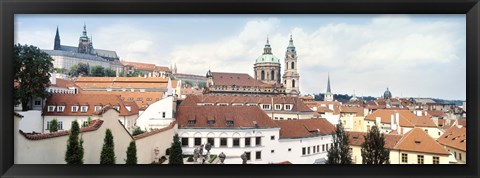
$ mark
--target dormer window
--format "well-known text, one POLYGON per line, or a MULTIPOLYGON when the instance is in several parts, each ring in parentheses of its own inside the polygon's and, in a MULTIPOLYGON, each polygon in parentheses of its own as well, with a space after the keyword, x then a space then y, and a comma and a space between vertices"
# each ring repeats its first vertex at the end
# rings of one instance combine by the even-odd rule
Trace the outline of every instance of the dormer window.
POLYGON ((95 106, 94 111, 96 111, 102 109, 102 106, 95 106))
POLYGON ((232 106, 243 106, 243 103, 233 103, 232 106))
POLYGON ((114 108, 115 110, 120 111, 120 106, 114 106, 114 108))
POLYGON ((281 110, 282 106, 281 104, 275 104, 275 110, 281 110))
POLYGON ((64 112, 65 106, 57 106, 57 112, 64 112))
POLYGON ((129 101, 133 101, 135 99, 133 97, 129 97, 128 99, 129 101))
POLYGON ((215 124, 215 120, 211 119, 213 120, 209 120, 208 119, 207 124, 210 126, 215 124))
POLYGON ((54 112, 55 108, 55 106, 48 106, 48 112, 54 112))
POLYGON ((229 119, 227 119, 226 124, 228 126, 233 126, 234 122, 233 120, 229 119))
POLYGON ((131 109, 131 106, 125 106, 125 107, 130 113, 131 109))
POLYGON ((136 99, 138 100, 136 101, 142 101, 142 98, 140 97, 136 99))
POLYGON ((292 105, 290 104, 286 104, 285 106, 285 110, 291 110, 292 109, 292 105))
POLYGON ((255 103, 248 103, 247 106, 257 106, 257 104, 255 103))
POLYGON ((88 106, 81 106, 81 112, 87 112, 88 110, 88 106))
POLYGON ((271 105, 267 104, 263 104, 262 107, 263 110, 271 110, 271 105))
POLYGON ((71 112, 78 112, 78 108, 80 107, 77 106, 72 106, 71 108, 71 112))
POLYGON ((217 106, 228 106, 228 103, 218 103, 217 106))
POLYGON ((189 125, 193 125, 197 122, 196 121, 195 119, 192 119, 188 120, 187 124, 189 125))
POLYGON ((149 101, 152 101, 152 98, 148 98, 145 100, 149 101))

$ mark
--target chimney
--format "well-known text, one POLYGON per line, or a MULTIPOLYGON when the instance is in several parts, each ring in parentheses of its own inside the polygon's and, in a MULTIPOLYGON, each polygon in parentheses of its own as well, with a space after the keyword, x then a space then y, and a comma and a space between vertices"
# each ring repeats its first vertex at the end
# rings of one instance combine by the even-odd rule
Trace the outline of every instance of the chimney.
POLYGON ((392 130, 396 129, 394 127, 394 116, 392 113, 391 118, 391 123, 390 124, 391 130, 392 130))
POLYGON ((374 123, 378 126, 376 127, 379 127, 381 122, 381 117, 376 117, 376 122, 374 123))
POLYGON ((417 116, 422 116, 423 112, 422 114, 423 111, 422 111, 416 110, 418 111, 415 111, 417 116))
POLYGON ((400 125, 398 125, 397 130, 397 134, 400 135, 401 133, 401 129, 402 129, 400 125))

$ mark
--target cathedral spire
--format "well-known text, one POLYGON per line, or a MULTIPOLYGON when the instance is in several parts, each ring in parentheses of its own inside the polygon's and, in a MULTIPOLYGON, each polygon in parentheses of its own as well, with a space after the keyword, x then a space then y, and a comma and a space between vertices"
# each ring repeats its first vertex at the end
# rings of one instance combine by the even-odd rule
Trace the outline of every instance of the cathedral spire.
POLYGON ((83 33, 83 36, 87 37, 86 23, 84 22, 83 30, 82 35, 83 33))
POLYGON ((55 38, 54 43, 54 50, 60 50, 61 46, 60 38, 59 34, 59 30, 58 26, 57 26, 55 38))

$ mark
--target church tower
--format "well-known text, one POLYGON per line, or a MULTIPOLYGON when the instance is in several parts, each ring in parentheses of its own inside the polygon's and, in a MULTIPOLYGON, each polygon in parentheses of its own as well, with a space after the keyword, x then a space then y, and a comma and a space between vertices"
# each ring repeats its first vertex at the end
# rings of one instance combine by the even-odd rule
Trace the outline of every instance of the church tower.
POLYGON ((84 29, 82 33, 82 35, 79 39, 78 52, 80 53, 89 54, 93 54, 93 47, 92 43, 89 38, 88 38, 86 29, 86 25, 84 23, 84 29))
POLYGON ((54 43, 54 50, 60 50, 61 48, 61 43, 60 39, 58 25, 57 27, 54 43))
POLYGON ((333 93, 331 93, 330 81, 329 74, 328 76, 327 91, 324 96, 324 101, 333 101, 333 93))
POLYGON ((300 94, 299 85, 299 75, 297 71, 298 69, 297 60, 297 56, 294 44, 293 43, 292 35, 290 35, 289 45, 288 45, 285 56, 285 66, 283 78, 284 80, 284 84, 286 88, 286 91, 285 91, 288 96, 297 96, 300 94))
POLYGON ((265 45, 263 54, 258 57, 254 65, 254 75, 255 79, 268 84, 280 84, 281 82, 280 77, 281 79, 281 68, 280 59, 276 57, 272 54, 272 49, 269 43, 269 40, 267 36, 267 41, 265 45))

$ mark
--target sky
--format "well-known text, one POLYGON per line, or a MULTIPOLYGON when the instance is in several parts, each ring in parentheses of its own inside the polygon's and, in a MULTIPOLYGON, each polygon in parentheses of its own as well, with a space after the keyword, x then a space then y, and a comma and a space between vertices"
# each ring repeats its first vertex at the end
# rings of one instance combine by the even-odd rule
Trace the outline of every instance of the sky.
POLYGON ((298 71, 300 75, 300 90, 302 95, 326 92, 328 74, 330 76, 332 93, 380 97, 388 87, 394 97, 427 97, 466 100, 466 19, 464 14, 434 15, 331 15, 323 14, 301 15, 159 15, 35 15, 22 14, 15 16, 15 43, 34 45, 42 49, 53 49, 55 33, 58 25, 62 45, 77 46, 85 23, 88 35, 92 37, 94 49, 115 50, 122 60, 150 63, 162 66, 176 65, 179 73, 205 75, 207 71, 245 73, 253 75, 253 66, 256 58, 261 55, 268 36, 274 55, 281 59, 283 74, 285 53, 290 35, 292 35, 298 56, 298 71))

